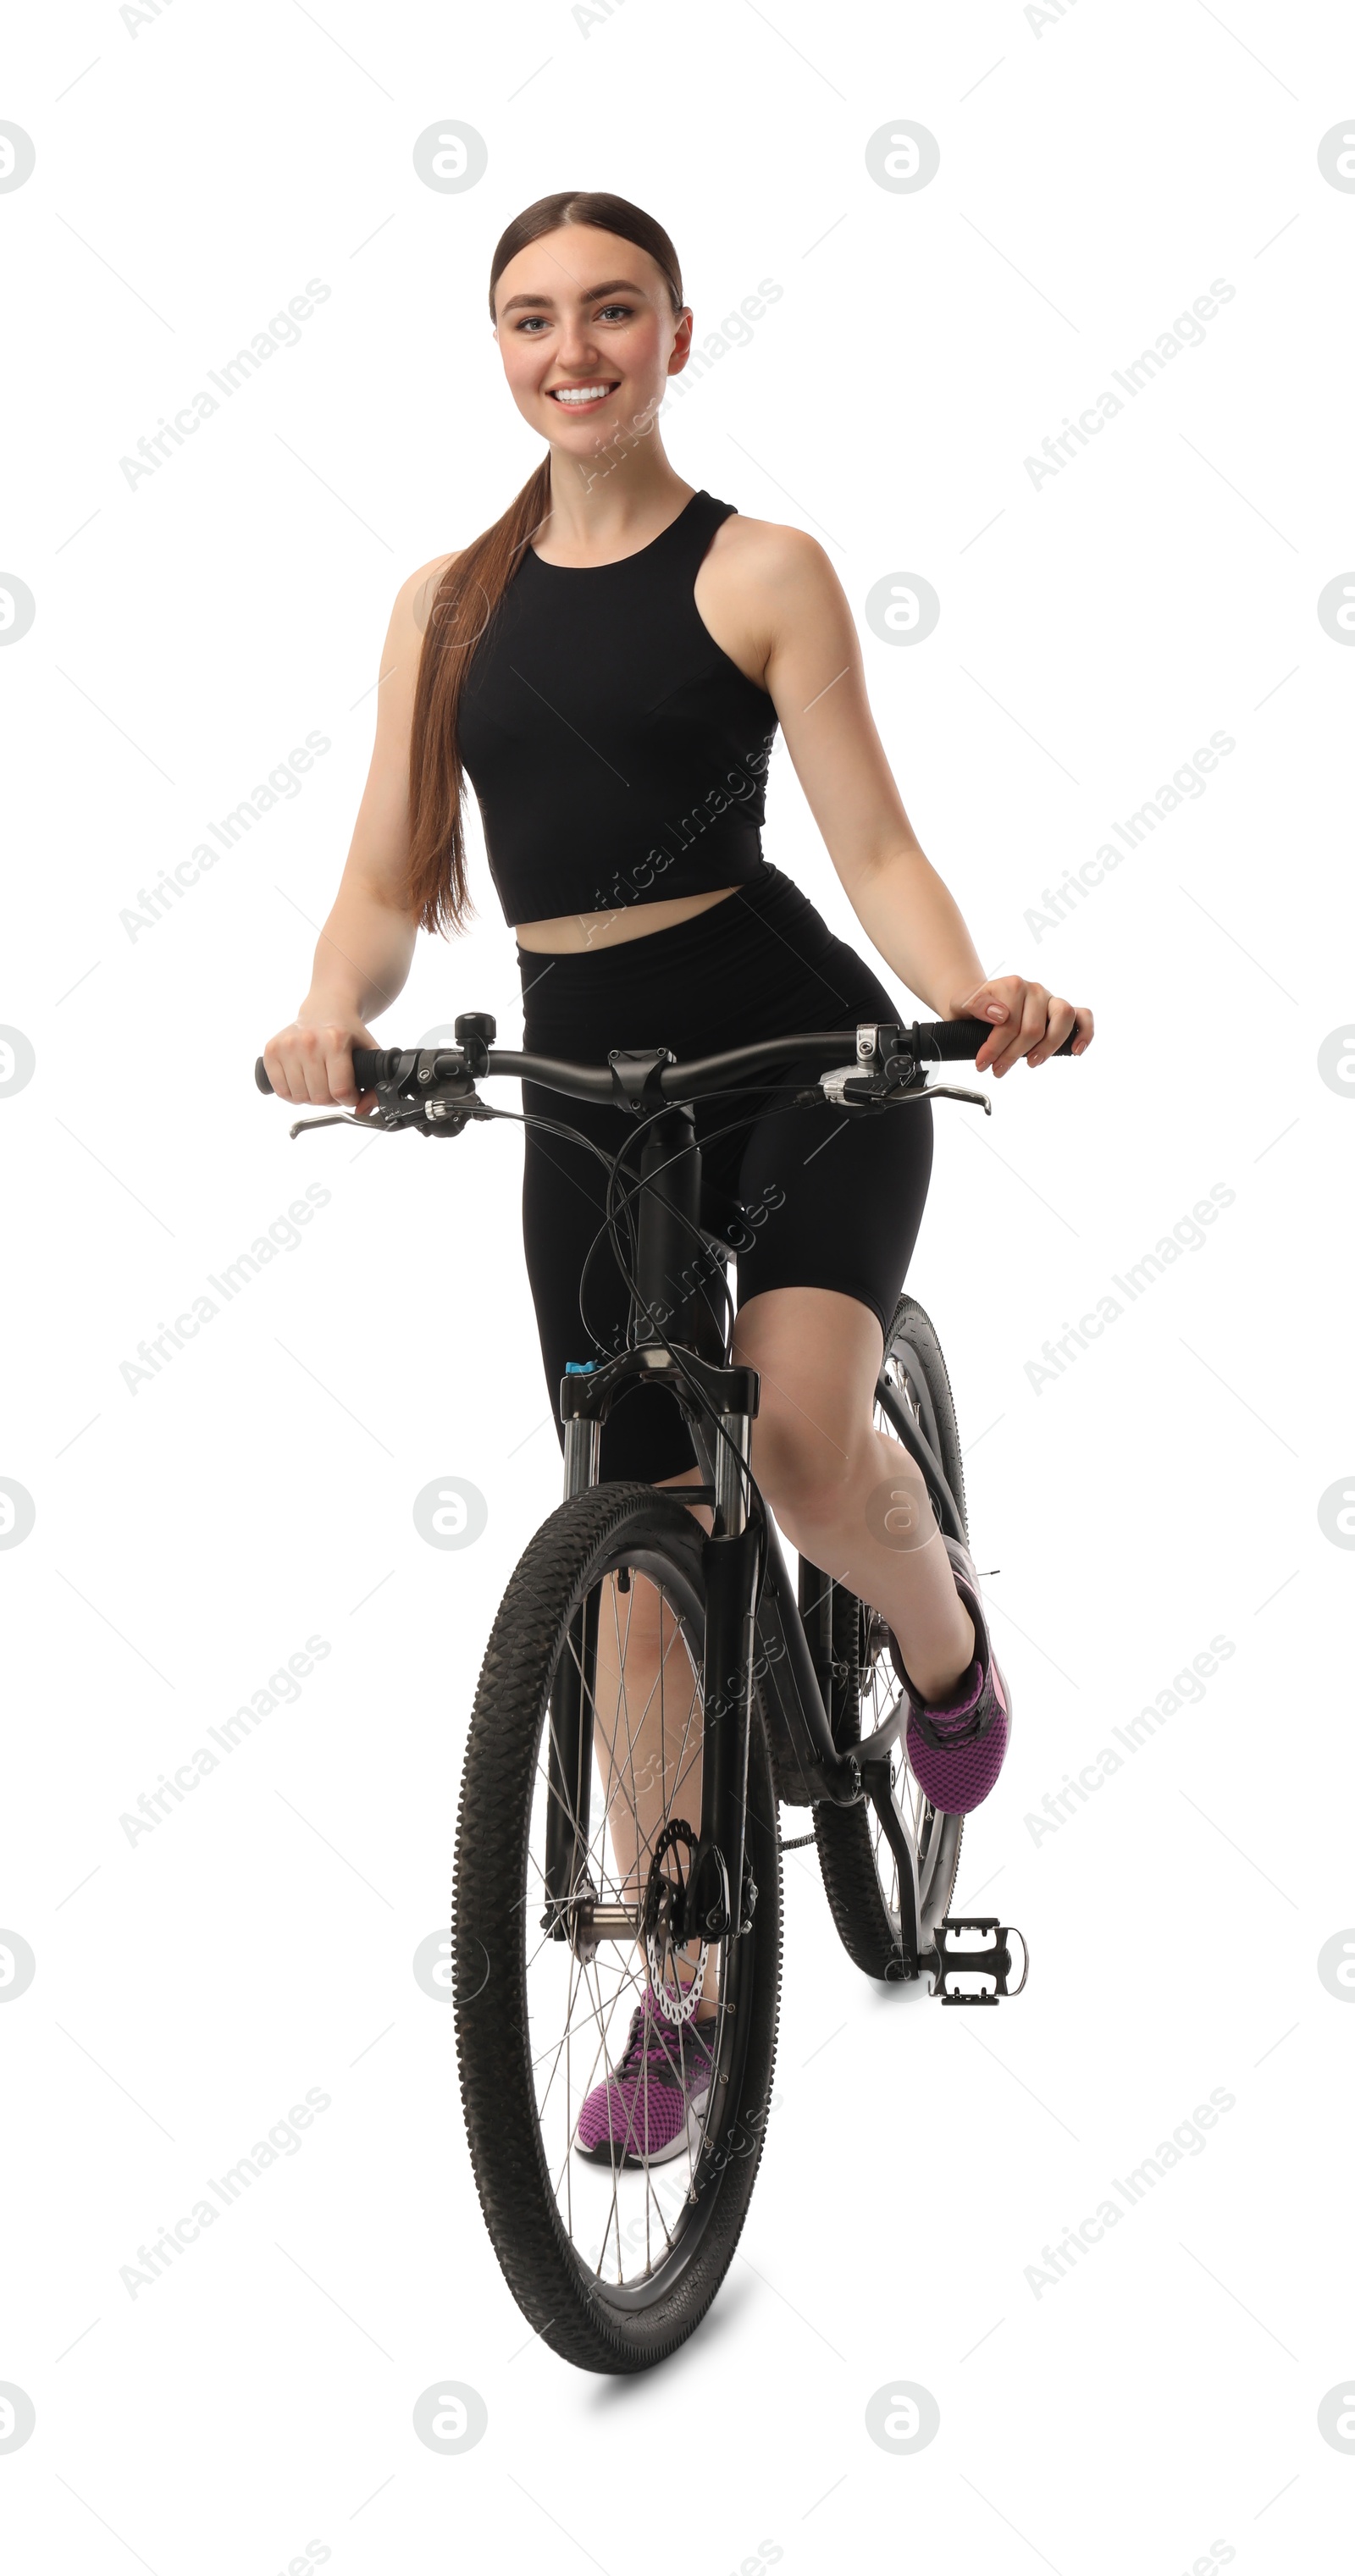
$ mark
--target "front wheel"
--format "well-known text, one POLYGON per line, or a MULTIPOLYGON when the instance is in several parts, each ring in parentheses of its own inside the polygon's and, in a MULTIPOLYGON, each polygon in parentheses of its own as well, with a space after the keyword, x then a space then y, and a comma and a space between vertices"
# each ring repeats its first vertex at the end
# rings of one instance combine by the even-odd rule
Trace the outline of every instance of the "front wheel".
MULTIPOLYGON (((852 1961, 870 1977, 893 1982, 905 1974, 898 1860, 873 1805, 864 1802, 852 1808, 815 1807, 814 1822, 822 1875, 838 1933, 852 1961)), ((896 1415, 904 1406, 940 1464, 949 1496, 928 1478, 939 1525, 967 1542, 962 1456, 948 1375, 936 1332, 922 1306, 905 1293, 895 1309, 877 1383, 876 1428, 898 1437, 896 1415)), ((830 1604, 836 1736, 843 1747, 868 1735, 883 1722, 898 1695, 883 1617, 835 1582, 830 1604)), ((935 1810, 910 1772, 901 1741, 890 1752, 888 1792, 895 1815, 916 1855, 920 1944, 926 1946, 951 1903, 964 1820, 935 1810)))
POLYGON ((656 1947, 654 1892, 685 1867, 699 1824, 705 1606, 701 1530, 685 1508, 646 1484, 601 1484, 562 1503, 529 1544, 507 1589, 487 1645, 472 1718, 458 1818, 453 1936, 456 2031, 463 2103, 478 2194, 499 2263, 524 2316, 559 2355, 588 2370, 630 2374, 666 2358, 698 2325, 729 2267, 752 2194, 770 2101, 779 2006, 781 1899, 776 1800, 757 1689, 750 1718, 746 1844, 753 1894, 751 1929, 687 1957, 656 1947), (637 2011, 656 1975, 678 2018, 655 2032, 649 2061, 634 2052, 637 2011), (629 2062, 635 2115, 598 2117, 598 2089, 629 2062), (699 2061, 685 2013, 698 1987, 717 2007, 699 2061), (684 2116, 650 2119, 649 2085, 668 2087, 684 2116))

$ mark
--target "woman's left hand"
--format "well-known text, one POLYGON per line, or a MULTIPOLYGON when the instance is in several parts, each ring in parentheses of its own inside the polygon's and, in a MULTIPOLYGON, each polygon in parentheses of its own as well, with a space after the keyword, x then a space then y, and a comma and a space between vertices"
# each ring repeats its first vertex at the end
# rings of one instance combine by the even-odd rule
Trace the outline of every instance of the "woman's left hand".
POLYGON ((976 1055, 976 1071, 992 1069, 999 1079, 1024 1057, 1032 1068, 1044 1063, 1075 1029, 1077 1034, 1071 1053, 1080 1056, 1094 1038, 1094 1021, 1091 1009, 1052 995, 1043 985, 1012 975, 990 980, 951 1004, 952 1016, 991 1020, 993 1033, 976 1055))

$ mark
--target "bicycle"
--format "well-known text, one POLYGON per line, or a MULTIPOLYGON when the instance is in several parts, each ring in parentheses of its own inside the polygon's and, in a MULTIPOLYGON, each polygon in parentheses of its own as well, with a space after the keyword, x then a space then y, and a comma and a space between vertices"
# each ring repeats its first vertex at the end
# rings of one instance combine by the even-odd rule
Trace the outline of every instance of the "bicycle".
MULTIPOLYGON (((1012 1987, 1011 1929, 992 1917, 950 1917, 963 1822, 934 1809, 908 1773, 901 1750, 907 1712, 881 1615, 801 1559, 794 1601, 778 1537, 750 1469, 758 1373, 732 1362, 727 1242, 701 1225, 701 1159, 692 1104, 751 1074, 805 1062, 825 1069, 786 1106, 830 1099, 846 1114, 901 1114, 921 1099, 989 1100, 927 1079, 927 1066, 973 1059, 990 1032, 985 1023, 865 1024, 850 1030, 784 1038, 680 1064, 669 1049, 614 1050, 605 1069, 495 1048, 492 1016, 458 1016, 453 1048, 354 1050, 355 1079, 376 1110, 297 1121, 456 1136, 475 1120, 513 1115, 482 1101, 476 1083, 500 1075, 626 1109, 635 1129, 608 1166, 606 1230, 631 1292, 627 1346, 603 1360, 570 1363, 560 1388, 565 1497, 524 1550, 489 1633, 472 1713, 457 1825, 452 1933, 456 2042, 471 2159, 485 2222, 508 2285, 532 2328, 579 2367, 621 2375, 654 2366, 691 2335, 719 2290, 745 2220, 765 2139, 780 2008, 782 1850, 814 1841, 836 1929, 855 1966, 889 1984, 923 1979, 946 2006, 991 2007, 1027 1982, 1029 1952, 1012 1987), (717 2011, 679 2151, 651 2157, 615 2140, 599 2162, 575 2153, 580 2105, 613 2060, 608 2040, 642 1984, 638 1952, 685 2069, 691 2024, 714 1964, 717 2011), (702 1483, 679 1487, 598 1480, 601 1426, 619 1389, 652 1372, 668 1383, 688 1422, 702 1483), (657 1600, 658 1668, 636 1717, 624 1687, 637 1575, 657 1600), (782 1841, 778 1805, 811 1809, 812 1832, 782 1841), (636 1847, 629 1869, 608 1856, 608 1821, 636 1847), (658 1779, 662 1822, 643 1831, 639 1809, 658 1779), (690 1506, 712 1509, 708 1536, 690 1506)), ((893 1315, 876 1390, 876 1415, 920 1465, 941 1531, 969 1543, 954 1403, 938 1338, 921 1305, 904 1293, 893 1315)))

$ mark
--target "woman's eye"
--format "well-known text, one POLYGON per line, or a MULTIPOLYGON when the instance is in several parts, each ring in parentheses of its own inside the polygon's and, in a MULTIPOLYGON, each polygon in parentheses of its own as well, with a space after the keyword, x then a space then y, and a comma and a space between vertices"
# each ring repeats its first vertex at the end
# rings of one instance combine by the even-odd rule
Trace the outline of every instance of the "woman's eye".
POLYGON ((599 318, 606 318, 612 316, 624 318, 629 316, 633 309, 623 304, 616 304, 600 308, 599 318))

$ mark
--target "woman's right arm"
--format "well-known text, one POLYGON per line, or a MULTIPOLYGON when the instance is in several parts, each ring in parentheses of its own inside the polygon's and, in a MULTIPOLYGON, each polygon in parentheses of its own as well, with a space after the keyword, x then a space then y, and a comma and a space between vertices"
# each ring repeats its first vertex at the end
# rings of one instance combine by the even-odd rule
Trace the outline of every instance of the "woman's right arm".
POLYGON ((409 744, 419 660, 432 597, 452 557, 446 555, 418 569, 398 592, 383 648, 372 759, 339 889, 316 946, 310 988, 293 1022, 268 1041, 263 1050, 265 1068, 277 1096, 298 1103, 361 1105, 351 1065, 353 1045, 375 1046, 367 1015, 384 1011, 404 987, 419 926, 407 898, 409 744))

